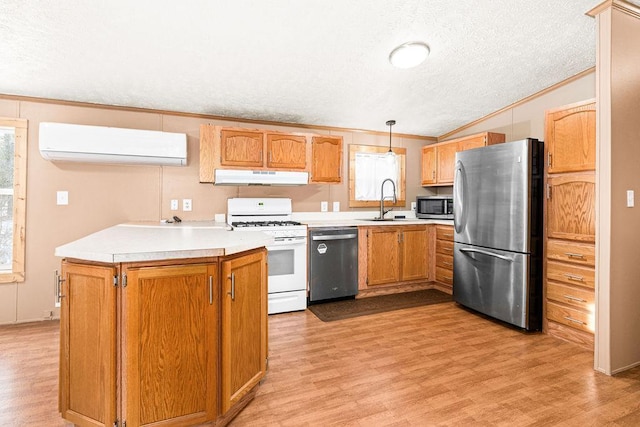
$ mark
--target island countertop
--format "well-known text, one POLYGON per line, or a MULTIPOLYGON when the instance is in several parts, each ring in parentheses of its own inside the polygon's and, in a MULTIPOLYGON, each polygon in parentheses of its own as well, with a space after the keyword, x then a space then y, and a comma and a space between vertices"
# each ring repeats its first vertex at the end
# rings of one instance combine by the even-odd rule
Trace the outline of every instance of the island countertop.
POLYGON ((222 256, 229 255, 265 246, 273 242, 273 238, 261 232, 229 230, 227 224, 201 221, 196 223, 165 224, 153 222, 121 224, 102 230, 56 248, 55 256, 110 263, 149 261, 222 256))

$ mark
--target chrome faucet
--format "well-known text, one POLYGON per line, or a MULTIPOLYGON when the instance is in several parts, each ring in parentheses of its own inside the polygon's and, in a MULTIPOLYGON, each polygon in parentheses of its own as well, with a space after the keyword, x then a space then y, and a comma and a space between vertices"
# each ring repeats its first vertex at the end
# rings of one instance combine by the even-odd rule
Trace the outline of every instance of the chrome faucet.
POLYGON ((384 219, 384 215, 390 211, 392 210, 392 208, 386 211, 384 209, 384 201, 386 197, 384 195, 384 186, 387 181, 391 182, 391 183, 393 187, 393 195, 392 197, 393 203, 397 203, 396 188, 395 183, 392 179, 388 178, 382 181, 381 188, 380 210, 380 214, 379 219, 384 219))

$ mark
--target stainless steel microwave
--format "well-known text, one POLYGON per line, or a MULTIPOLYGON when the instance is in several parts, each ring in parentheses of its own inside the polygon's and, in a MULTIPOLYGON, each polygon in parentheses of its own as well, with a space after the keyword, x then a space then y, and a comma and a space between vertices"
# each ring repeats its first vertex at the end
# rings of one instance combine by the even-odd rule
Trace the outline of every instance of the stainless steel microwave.
POLYGON ((416 199, 416 218, 435 219, 453 219, 453 200, 452 196, 418 196, 416 199))

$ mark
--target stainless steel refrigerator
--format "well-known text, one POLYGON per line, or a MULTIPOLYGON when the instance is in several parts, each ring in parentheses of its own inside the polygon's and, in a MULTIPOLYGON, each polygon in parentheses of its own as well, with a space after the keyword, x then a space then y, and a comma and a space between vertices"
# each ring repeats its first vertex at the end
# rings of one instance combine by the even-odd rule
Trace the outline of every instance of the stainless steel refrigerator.
POLYGON ((464 306, 497 319, 527 330, 541 330, 542 305, 543 167, 543 142, 530 138, 523 140, 488 146, 457 153, 454 182, 454 267, 453 290, 454 300, 464 306))

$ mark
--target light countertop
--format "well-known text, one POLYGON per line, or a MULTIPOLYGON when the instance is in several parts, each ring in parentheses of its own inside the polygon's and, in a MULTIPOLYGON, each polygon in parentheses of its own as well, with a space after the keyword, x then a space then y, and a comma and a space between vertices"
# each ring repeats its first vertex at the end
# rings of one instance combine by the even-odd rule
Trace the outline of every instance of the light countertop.
POLYGON ((391 221, 373 221, 372 219, 379 215, 379 211, 365 211, 353 212, 349 211, 339 212, 305 212, 293 213, 293 219, 307 225, 309 228, 326 227, 359 226, 389 226, 437 224, 448 225, 453 225, 453 220, 444 220, 422 219, 416 218, 414 211, 393 211, 388 213, 385 217, 392 218, 397 215, 406 217, 403 219, 398 219, 391 221))
POLYGON ((227 224, 204 221, 169 223, 158 223, 148 222, 121 224, 97 232, 56 248, 55 255, 61 257, 75 258, 85 260, 112 263, 223 256, 258 248, 272 243, 273 238, 261 232, 253 231, 229 231, 227 224))

